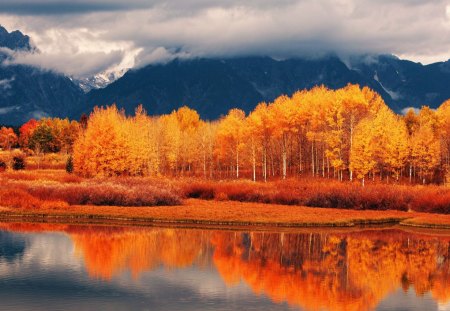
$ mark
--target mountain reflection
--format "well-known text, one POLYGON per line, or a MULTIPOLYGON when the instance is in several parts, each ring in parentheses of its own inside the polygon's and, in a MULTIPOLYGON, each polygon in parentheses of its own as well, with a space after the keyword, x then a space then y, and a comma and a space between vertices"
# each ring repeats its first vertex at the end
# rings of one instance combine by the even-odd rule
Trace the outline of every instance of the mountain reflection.
POLYGON ((382 299, 402 288, 405 292, 412 287, 419 297, 429 292, 438 303, 450 302, 450 236, 410 233, 395 229, 343 232, 328 230, 321 232, 303 233, 243 232, 182 229, 60 225, 44 224, 24 224, 2 223, 0 229, 21 232, 59 231, 67 233, 73 241, 76 255, 82 257, 90 277, 108 280, 128 270, 136 279, 144 272, 163 267, 170 269, 191 267, 215 268, 229 287, 244 281, 256 293, 265 295, 275 302, 284 302, 310 310, 328 309, 333 310, 370 310, 375 308, 382 299))

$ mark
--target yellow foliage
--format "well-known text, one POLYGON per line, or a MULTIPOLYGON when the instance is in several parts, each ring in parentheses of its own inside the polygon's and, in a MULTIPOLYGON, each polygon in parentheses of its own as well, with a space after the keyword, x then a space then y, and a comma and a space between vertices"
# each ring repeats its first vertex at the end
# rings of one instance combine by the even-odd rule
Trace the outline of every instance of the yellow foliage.
POLYGON ((450 101, 443 104, 436 112, 424 106, 417 115, 412 109, 403 117, 396 115, 373 90, 350 84, 343 88, 332 90, 322 86, 296 92, 290 97, 282 94, 271 103, 261 103, 247 116, 243 110, 233 109, 225 116, 216 122, 202 121, 197 112, 185 106, 167 115, 151 117, 139 106, 134 117, 128 117, 114 106, 105 108, 96 108, 89 119, 87 126, 80 135, 58 135, 71 127, 76 134, 80 131, 78 123, 69 124, 67 120, 45 119, 57 137, 64 137, 68 151, 75 136, 79 136, 75 144, 74 157, 75 172, 86 176, 143 175, 184 175, 210 177, 250 177, 254 180, 277 176, 285 178, 290 175, 309 173, 314 176, 335 177, 341 180, 347 175, 351 181, 354 173, 357 178, 362 179, 369 174, 396 178, 408 175, 422 181, 442 181, 450 166, 450 101))

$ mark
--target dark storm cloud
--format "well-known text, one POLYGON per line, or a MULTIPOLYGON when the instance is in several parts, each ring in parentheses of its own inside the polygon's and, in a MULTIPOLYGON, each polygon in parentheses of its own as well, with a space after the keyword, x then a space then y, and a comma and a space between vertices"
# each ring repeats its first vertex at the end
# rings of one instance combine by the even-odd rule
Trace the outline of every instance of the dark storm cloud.
POLYGON ((136 3, 131 5, 128 3, 123 1, 117 2, 82 1, 32 1, 34 0, 26 1, 15 1, 5 0, 0 3, 0 12, 9 14, 20 15, 47 15, 70 14, 79 14, 92 13, 106 11, 119 11, 124 10, 137 9, 146 7, 145 5, 136 3))
POLYGON ((281 6, 296 1, 292 0, 280 0, 275 3, 273 1, 263 0, 238 1, 216 0, 207 1, 203 0, 183 1, 135 0, 128 1, 118 0, 95 0, 91 1, 81 0, 58 0, 2 0, 0 3, 0 13, 19 15, 47 15, 70 14, 86 14, 99 12, 118 11, 124 11, 151 8, 157 6, 174 9, 182 9, 185 13, 191 10, 196 10, 214 6, 229 7, 237 5, 248 5, 262 7, 266 7, 281 6))

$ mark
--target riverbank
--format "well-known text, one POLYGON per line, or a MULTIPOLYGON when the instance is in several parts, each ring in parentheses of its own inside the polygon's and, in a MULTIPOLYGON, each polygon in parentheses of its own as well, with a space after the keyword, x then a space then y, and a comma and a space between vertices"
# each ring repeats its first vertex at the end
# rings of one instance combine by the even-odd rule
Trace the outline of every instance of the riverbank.
POLYGON ((88 223, 134 223, 142 225, 167 224, 222 226, 233 226, 280 227, 288 228, 303 227, 352 227, 368 225, 381 225, 385 224, 450 230, 450 215, 395 211, 376 211, 321 208, 254 203, 247 203, 231 201, 209 201, 197 199, 188 199, 183 201, 183 205, 173 206, 138 207, 96 206, 84 205, 31 208, 20 208, 0 207, 0 220, 17 220, 55 222, 88 223))
POLYGON ((450 187, 431 185, 386 184, 375 182, 367 183, 365 187, 356 182, 341 182, 325 178, 305 178, 282 180, 273 180, 266 182, 253 182, 245 179, 233 180, 203 180, 199 178, 189 177, 172 178, 158 177, 83 178, 60 170, 28 170, 15 172, 11 171, 0 173, 0 206, 29 209, 56 208, 68 208, 80 205, 131 207, 146 206, 179 206, 187 199, 193 198, 210 201, 226 201, 271 204, 287 206, 299 206, 354 210, 373 210, 382 211, 393 210, 450 215, 450 187))
POLYGON ((0 219, 9 219, 49 221, 92 222, 100 223, 107 222, 126 222, 148 224, 177 224, 219 226, 303 227, 353 227, 362 225, 399 224, 403 226, 450 229, 450 188, 434 186, 417 186, 373 184, 363 188, 358 184, 348 182, 344 183, 323 179, 297 179, 259 183, 244 180, 208 181, 192 178, 99 178, 87 179, 67 173, 61 170, 28 170, 17 172, 5 172, 0 174, 0 219))

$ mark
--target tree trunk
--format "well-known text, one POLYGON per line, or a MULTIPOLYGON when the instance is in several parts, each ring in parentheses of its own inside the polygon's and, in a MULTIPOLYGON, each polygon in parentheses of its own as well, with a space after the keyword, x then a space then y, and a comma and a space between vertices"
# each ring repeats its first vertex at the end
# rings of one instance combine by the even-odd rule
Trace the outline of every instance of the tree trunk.
POLYGON ((266 147, 264 147, 263 156, 264 157, 263 159, 264 165, 263 163, 263 168, 264 182, 267 182, 267 151, 266 147))
POLYGON ((412 164, 410 164, 409 167, 409 182, 412 183, 412 164))
MULTIPOLYGON (((351 119, 350 122, 350 153, 352 152, 353 146, 353 132, 354 116, 352 115, 350 119, 351 119)), ((350 181, 354 180, 353 179, 353 172, 350 168, 349 171, 350 177, 350 181)))
POLYGON ((315 167, 314 150, 314 140, 312 140, 311 145, 311 167, 312 175, 314 178, 315 174, 315 167))
POLYGON ((255 183, 256 179, 256 152, 255 147, 253 142, 252 146, 252 150, 253 164, 253 180, 255 183))
POLYGON ((239 176, 239 153, 240 152, 236 151, 236 177, 238 180, 239 176))

